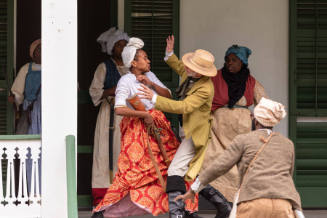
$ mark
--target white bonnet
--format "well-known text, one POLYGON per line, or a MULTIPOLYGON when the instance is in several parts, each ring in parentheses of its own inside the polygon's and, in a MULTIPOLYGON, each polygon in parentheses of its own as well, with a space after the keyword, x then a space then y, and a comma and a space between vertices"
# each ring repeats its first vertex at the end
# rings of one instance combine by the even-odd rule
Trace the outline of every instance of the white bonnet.
POLYGON ((97 38, 97 42, 100 43, 102 50, 102 52, 109 54, 107 55, 112 55, 112 50, 116 42, 121 41, 119 40, 124 40, 128 41, 129 39, 128 34, 118 29, 115 28, 117 27, 113 27, 103 33, 97 38))
POLYGON ((283 105, 282 104, 266 98, 262 97, 259 103, 254 109, 254 116, 257 121, 264 126, 268 127, 272 127, 279 123, 286 115, 286 112, 283 105))
POLYGON ((144 43, 141 39, 134 37, 133 37, 129 39, 128 43, 124 48, 123 52, 122 53, 122 59, 125 66, 129 68, 131 67, 131 62, 134 60, 136 53, 137 50, 143 48, 144 44, 144 43))

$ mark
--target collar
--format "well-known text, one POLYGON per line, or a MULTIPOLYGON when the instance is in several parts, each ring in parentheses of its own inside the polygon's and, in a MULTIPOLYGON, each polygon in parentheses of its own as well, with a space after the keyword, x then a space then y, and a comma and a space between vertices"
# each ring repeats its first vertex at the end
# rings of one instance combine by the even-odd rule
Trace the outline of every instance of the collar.
POLYGON ((272 130, 271 129, 267 129, 261 128, 263 129, 259 129, 257 130, 266 131, 269 136, 272 132, 272 130))

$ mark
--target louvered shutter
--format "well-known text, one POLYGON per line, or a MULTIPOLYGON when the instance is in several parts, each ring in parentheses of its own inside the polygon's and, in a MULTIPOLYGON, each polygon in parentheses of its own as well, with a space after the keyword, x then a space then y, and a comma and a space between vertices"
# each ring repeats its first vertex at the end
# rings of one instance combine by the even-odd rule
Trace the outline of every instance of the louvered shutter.
POLYGON ((9 105, 7 101, 8 91, 12 82, 12 68, 13 64, 12 51, 13 31, 12 33, 13 27, 13 4, 14 4, 12 0, 0 0, 0 134, 7 134, 13 132, 13 116, 12 105, 9 105))
POLYGON ((295 177, 296 185, 302 197, 302 202, 304 207, 314 207, 318 208, 327 207, 327 102, 327 0, 291 0, 290 36, 290 135, 296 146, 296 166, 295 177))
MULTIPOLYGON (((145 45, 144 49, 147 53, 151 61, 151 69, 165 85, 174 91, 178 85, 178 75, 172 71, 164 61, 166 42, 165 40, 168 35, 175 34, 175 53, 179 54, 179 0, 125 0, 125 31, 127 31, 130 36, 138 37, 144 40, 145 45)), ((176 116, 169 114, 167 116, 171 121, 175 132, 177 132, 178 125, 176 116)))

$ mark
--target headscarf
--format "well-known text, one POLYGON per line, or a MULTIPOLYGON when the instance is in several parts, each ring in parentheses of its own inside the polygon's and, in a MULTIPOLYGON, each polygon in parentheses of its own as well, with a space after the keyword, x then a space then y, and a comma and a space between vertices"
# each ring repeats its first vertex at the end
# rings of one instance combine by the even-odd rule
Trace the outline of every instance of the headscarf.
POLYGON ((37 46, 41 44, 41 39, 38 39, 36 40, 31 43, 29 53, 31 58, 33 59, 34 57, 34 52, 37 47, 37 46))
POLYGON ((122 53, 122 59, 125 66, 129 68, 131 67, 131 62, 134 60, 136 53, 137 50, 143 48, 144 44, 144 42, 140 39, 135 37, 131 37, 133 38, 130 38, 128 43, 124 48, 123 52, 122 53))
POLYGON ((282 104, 266 98, 262 97, 259 103, 254 109, 254 116, 257 121, 261 124, 266 127, 272 127, 276 125, 286 116, 286 112, 283 105, 282 104))
POLYGON ((115 27, 113 27, 103 33, 97 38, 97 42, 100 43, 102 50, 102 52, 109 54, 107 55, 112 55, 112 50, 114 47, 115 43, 121 40, 125 40, 128 41, 129 39, 128 34, 120 30, 115 27))
POLYGON ((236 55, 242 62, 243 64, 248 65, 248 58, 251 54, 252 52, 249 48, 242 46, 234 45, 230 47, 229 47, 225 54, 225 57, 232 53, 236 55))
POLYGON ((228 69, 225 66, 222 70, 222 75, 228 86, 228 94, 229 98, 228 107, 231 108, 241 99, 244 94, 246 87, 246 85, 250 72, 247 66, 248 66, 248 58, 251 53, 252 53, 250 49, 246 47, 236 45, 232 45, 234 46, 229 47, 226 52, 225 55, 225 59, 230 54, 234 54, 242 61, 243 65, 241 69, 238 73, 230 73, 228 69))

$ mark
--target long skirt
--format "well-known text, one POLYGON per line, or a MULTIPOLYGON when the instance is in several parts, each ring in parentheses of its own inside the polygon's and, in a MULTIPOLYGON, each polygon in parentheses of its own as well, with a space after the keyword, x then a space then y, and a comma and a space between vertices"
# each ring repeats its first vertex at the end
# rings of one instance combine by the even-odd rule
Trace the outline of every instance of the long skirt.
POLYGON ((121 137, 119 124, 120 124, 122 117, 115 114, 114 116, 113 145, 112 149, 113 167, 113 174, 110 174, 109 161, 109 128, 111 111, 110 110, 110 105, 105 99, 101 104, 97 119, 94 137, 93 161, 92 172, 92 186, 93 206, 96 206, 101 200, 104 196, 108 187, 113 179, 112 175, 116 173, 117 169, 117 162, 120 151, 120 139, 121 137))
MULTIPOLYGON (((149 143, 164 180, 167 178, 167 166, 161 153, 157 142, 154 137, 148 135, 146 127, 142 119, 135 117, 124 117, 120 125, 121 131, 121 149, 118 161, 118 170, 115 176, 112 184, 108 189, 103 199, 98 205, 94 211, 95 212, 104 210, 104 217, 121 217, 146 214, 150 213, 155 216, 164 213, 168 212, 168 197, 160 183, 148 150, 148 140, 149 143)), ((157 110, 151 110, 150 113, 154 119, 154 123, 160 131, 161 140, 164 147, 170 160, 172 160, 177 150, 179 143, 170 126, 170 123, 162 112, 157 110)), ((191 212, 197 211, 198 199, 193 202, 189 200, 186 203, 186 209, 191 212)), ((187 189, 190 184, 186 183, 187 189)))
MULTIPOLYGON (((231 109, 225 108, 219 108, 212 113, 212 125, 210 133, 211 135, 211 139, 208 143, 208 145, 204 161, 201 169, 207 169, 213 161, 229 147, 231 143, 235 136, 246 133, 250 132, 252 123, 251 121, 250 110, 243 108, 235 108, 231 109)), ((240 178, 238 170, 236 164, 232 169, 212 182, 211 185, 218 190, 225 196, 228 201, 233 202, 235 194, 239 187, 240 178)))

